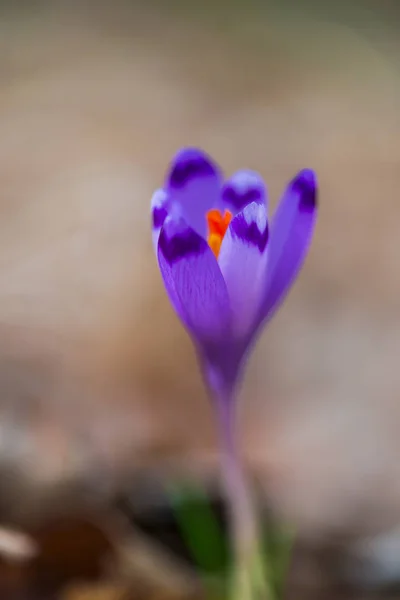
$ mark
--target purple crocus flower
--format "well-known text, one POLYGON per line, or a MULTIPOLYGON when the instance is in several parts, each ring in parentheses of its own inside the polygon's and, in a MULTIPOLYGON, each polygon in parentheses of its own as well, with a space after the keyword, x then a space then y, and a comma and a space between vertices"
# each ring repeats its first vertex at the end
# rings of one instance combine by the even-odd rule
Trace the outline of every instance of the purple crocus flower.
POLYGON ((291 287, 303 263, 312 237, 317 215, 317 188, 315 174, 307 169, 300 172, 288 185, 270 224, 268 216, 267 190, 261 177, 254 172, 243 169, 224 181, 220 169, 204 152, 193 148, 180 150, 173 160, 163 187, 155 192, 152 199, 153 241, 165 287, 175 310, 189 332, 195 344, 208 388, 215 402, 222 446, 222 471, 231 513, 233 542, 236 558, 236 576, 233 587, 233 599, 250 600, 268 595, 262 568, 257 526, 249 490, 236 448, 233 399, 244 363, 262 325, 271 318, 291 287))
POLYGON ((300 172, 288 185, 271 221, 268 216, 267 188, 259 174, 248 170, 239 171, 224 182, 220 168, 203 151, 193 148, 186 148, 177 153, 172 162, 163 187, 155 192, 152 199, 153 241, 165 287, 175 310, 189 332, 197 349, 209 389, 217 399, 229 402, 233 395, 246 357, 262 324, 271 318, 291 287, 302 265, 311 241, 317 214, 317 186, 314 172, 307 169, 300 172))

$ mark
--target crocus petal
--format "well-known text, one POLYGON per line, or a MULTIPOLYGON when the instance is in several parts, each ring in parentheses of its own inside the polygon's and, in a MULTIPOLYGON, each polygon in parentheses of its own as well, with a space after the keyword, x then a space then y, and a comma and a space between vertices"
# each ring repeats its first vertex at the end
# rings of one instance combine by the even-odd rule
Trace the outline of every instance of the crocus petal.
POLYGON ((232 314, 232 325, 233 333, 236 338, 246 338, 251 335, 263 298, 266 283, 267 269, 267 244, 269 234, 265 204, 254 202, 233 218, 223 240, 218 260, 228 291, 232 314))
POLYGON ((219 168, 206 153, 198 149, 192 148, 186 148, 177 153, 172 162, 171 167, 166 179, 165 188, 170 196, 172 203, 180 206, 182 216, 190 227, 203 237, 207 235, 206 212, 212 208, 219 208, 222 180, 222 176, 219 168))
POLYGON ((225 181, 222 190, 222 201, 224 208, 228 208, 233 214, 240 212, 244 207, 253 202, 261 203, 267 205, 267 190, 264 182, 261 176, 256 172, 248 170, 240 170, 225 181))
POLYGON ((280 302, 282 301, 297 275, 304 261, 313 233, 317 212, 317 186, 316 177, 313 171, 307 169, 302 171, 290 182, 278 207, 271 224, 271 237, 269 247, 268 280, 260 320, 270 318, 280 302))
POLYGON ((168 194, 162 189, 157 189, 154 193, 151 200, 152 231, 152 239, 155 252, 157 253, 159 234, 160 236, 161 229, 168 215, 169 202, 168 201, 168 194))
POLYGON ((228 292, 218 264, 213 254, 205 240, 189 227, 183 219, 175 220, 168 217, 164 223, 159 239, 158 248, 158 259, 161 272, 168 295, 178 315, 193 335, 197 342, 201 344, 214 343, 226 338, 229 333, 231 319, 228 292))

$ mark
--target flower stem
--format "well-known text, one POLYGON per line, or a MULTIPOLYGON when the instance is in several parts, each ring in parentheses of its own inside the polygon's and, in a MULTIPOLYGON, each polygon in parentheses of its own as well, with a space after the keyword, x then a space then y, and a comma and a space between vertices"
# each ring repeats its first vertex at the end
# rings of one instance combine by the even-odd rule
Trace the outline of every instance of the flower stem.
POLYGON ((241 459, 237 450, 235 424, 234 404, 232 398, 220 397, 216 401, 220 441, 221 445, 221 462, 222 474, 230 520, 231 536, 234 555, 234 571, 230 599, 235 600, 271 600, 271 595, 268 589, 263 567, 263 559, 260 549, 259 533, 256 516, 249 487, 241 459))

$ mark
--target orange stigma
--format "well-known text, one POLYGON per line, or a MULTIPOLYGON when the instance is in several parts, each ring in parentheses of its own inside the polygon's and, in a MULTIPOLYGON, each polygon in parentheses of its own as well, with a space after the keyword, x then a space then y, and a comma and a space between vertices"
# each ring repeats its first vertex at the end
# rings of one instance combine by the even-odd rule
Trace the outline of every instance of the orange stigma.
POLYGON ((218 258, 223 238, 230 223, 233 215, 227 210, 225 210, 223 216, 218 209, 213 209, 207 212, 206 217, 209 233, 207 241, 216 258, 218 258))

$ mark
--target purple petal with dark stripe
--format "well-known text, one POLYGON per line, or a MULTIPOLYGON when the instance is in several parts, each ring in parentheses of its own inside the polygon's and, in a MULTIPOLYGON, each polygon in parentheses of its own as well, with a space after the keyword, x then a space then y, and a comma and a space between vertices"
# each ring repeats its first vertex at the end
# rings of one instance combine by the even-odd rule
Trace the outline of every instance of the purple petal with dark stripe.
POLYGON ((218 261, 227 286, 232 312, 232 328, 235 338, 250 339, 256 324, 264 294, 267 274, 268 242, 269 234, 265 204, 254 202, 248 206, 232 220, 223 240, 218 261))
POLYGON ((271 224, 271 236, 269 246, 268 278, 262 310, 260 316, 260 321, 271 317, 288 292, 303 264, 313 235, 317 214, 317 183, 315 173, 307 169, 300 172, 289 184, 277 209, 271 224))
POLYGON ((161 228, 165 220, 168 215, 168 212, 166 208, 161 206, 162 207, 155 207, 153 210, 153 215, 152 213, 153 221, 153 228, 157 229, 161 228))
POLYGON ((192 228, 204 238, 207 233, 206 213, 209 209, 221 207, 220 197, 222 182, 222 176, 219 168, 207 154, 197 148, 187 148, 178 152, 173 160, 168 174, 166 178, 165 187, 171 199, 172 204, 179 204, 179 213, 192 228))
MULTIPOLYGON (((269 232, 265 216, 265 224, 260 227, 258 223, 254 221, 248 222, 246 215, 246 208, 244 211, 236 216, 231 223, 230 230, 232 238, 237 239, 242 242, 252 246, 257 247, 260 253, 264 251, 268 241, 269 236, 269 232)), ((261 212, 265 215, 265 207, 262 207, 261 212)))
POLYGON ((166 290, 173 305, 178 315, 201 347, 207 344, 218 344, 230 334, 231 315, 228 295, 226 285, 217 262, 206 241, 182 220, 176 221, 168 218, 165 222, 160 235, 158 247, 158 259, 166 290))
POLYGON ((193 148, 189 148, 180 151, 176 156, 172 167, 169 174, 169 184, 171 188, 180 189, 186 187, 193 179, 197 179, 202 177, 215 176, 216 168, 209 157, 205 154, 198 150, 193 148))
POLYGON ((191 255, 197 255, 207 251, 208 246, 204 239, 195 232, 194 230, 187 226, 183 219, 176 222, 175 221, 167 222, 165 227, 160 236, 159 243, 159 248, 163 255, 170 265, 190 256, 191 255))
POLYGON ((168 194, 162 189, 157 189, 152 196, 151 205, 152 227, 152 235, 153 245, 156 252, 161 228, 169 213, 169 207, 168 194))
POLYGON ((241 170, 236 173, 224 183, 222 190, 222 201, 225 206, 235 214, 241 210, 247 205, 253 202, 257 202, 267 204, 267 192, 265 184, 263 180, 259 174, 253 171, 247 170, 241 170))
POLYGON ((317 203, 317 186, 315 173, 309 169, 303 169, 292 181, 289 185, 290 193, 299 197, 299 209, 303 211, 314 211, 317 203))

